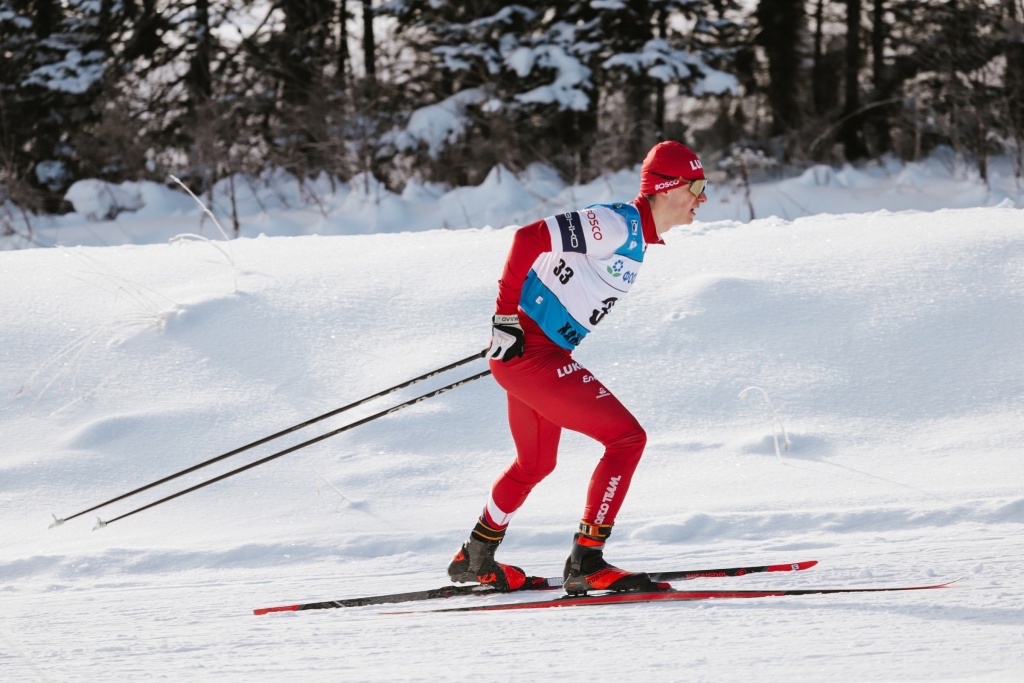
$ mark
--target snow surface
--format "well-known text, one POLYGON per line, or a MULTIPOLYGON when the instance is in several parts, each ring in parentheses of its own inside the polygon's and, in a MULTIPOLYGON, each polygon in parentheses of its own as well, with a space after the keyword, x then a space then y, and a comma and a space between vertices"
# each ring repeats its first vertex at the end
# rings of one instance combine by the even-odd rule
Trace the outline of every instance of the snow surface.
MULTIPOLYGON (((429 681, 436 680, 863 681, 1024 680, 1024 463, 1024 363, 1024 220, 1019 189, 1002 197, 969 176, 925 166, 828 171, 754 188, 756 221, 709 201, 696 224, 669 232, 665 247, 652 247, 635 290, 575 354, 633 410, 649 432, 649 445, 609 546, 609 559, 628 569, 665 570, 818 559, 808 572, 690 581, 686 588, 870 587, 960 581, 943 590, 468 614, 389 614, 381 607, 253 616, 256 607, 434 587, 446 583, 445 567, 476 519, 492 481, 513 457, 501 390, 487 377, 94 531, 97 514, 105 520, 484 368, 482 361, 282 438, 48 530, 52 521, 465 356, 484 348, 498 275, 514 229, 502 227, 559 198, 594 202, 596 188, 556 188, 549 177, 494 177, 490 186, 432 195, 427 187, 375 207, 441 226, 457 200, 472 229, 395 231, 343 187, 320 213, 284 202, 247 215, 242 239, 224 242, 200 212, 143 187, 141 208, 102 222, 67 216, 36 236, 78 246, 0 252, 0 666, 5 680, 429 681)), ((540 575, 559 575, 599 449, 583 436, 565 434, 559 467, 518 513, 498 557, 540 575)), ((636 175, 604 179, 624 200, 633 198, 636 175)), ((80 194, 83 207, 104 212, 107 199, 80 194)), ((457 598, 440 603, 447 607, 498 598, 457 598)), ((298 189, 267 181, 284 198, 298 189)))

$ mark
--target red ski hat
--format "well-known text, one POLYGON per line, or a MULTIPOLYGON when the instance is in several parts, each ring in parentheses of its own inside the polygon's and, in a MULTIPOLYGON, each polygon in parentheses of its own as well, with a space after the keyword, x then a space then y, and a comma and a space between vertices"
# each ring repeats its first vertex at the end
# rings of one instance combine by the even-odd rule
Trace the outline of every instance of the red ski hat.
POLYGON ((648 153, 641 167, 640 194, 650 195, 668 191, 685 182, 705 178, 700 158, 690 148, 676 141, 663 141, 654 146, 648 153))

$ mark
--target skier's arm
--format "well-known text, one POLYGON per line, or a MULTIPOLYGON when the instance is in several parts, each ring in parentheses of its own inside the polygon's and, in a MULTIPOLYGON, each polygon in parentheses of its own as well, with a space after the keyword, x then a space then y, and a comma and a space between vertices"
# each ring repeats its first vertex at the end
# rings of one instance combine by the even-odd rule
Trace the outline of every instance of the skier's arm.
POLYGON ((533 264, 539 255, 552 250, 552 245, 550 231, 543 219, 517 229, 498 286, 498 295, 496 305, 496 315, 517 315, 522 286, 533 264))

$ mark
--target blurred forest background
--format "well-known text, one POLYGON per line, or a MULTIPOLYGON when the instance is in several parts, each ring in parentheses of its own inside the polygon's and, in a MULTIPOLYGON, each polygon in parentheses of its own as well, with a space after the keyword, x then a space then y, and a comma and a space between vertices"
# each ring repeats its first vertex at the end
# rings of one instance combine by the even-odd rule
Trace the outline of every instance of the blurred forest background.
POLYGON ((816 163, 838 164, 893 156, 915 161, 942 144, 975 166, 984 181, 989 157, 1008 154, 1021 178, 1024 123, 1024 0, 612 0, 523 2, 425 0, 0 0, 0 201, 38 214, 68 211, 64 193, 77 179, 167 181, 172 173, 201 195, 222 178, 284 170, 301 179, 326 176, 343 182, 366 172, 397 191, 410 179, 453 186, 477 185, 498 163, 517 173, 536 161, 550 165, 569 182, 579 183, 638 163, 653 142, 671 137, 694 146, 715 173, 748 177, 816 163))

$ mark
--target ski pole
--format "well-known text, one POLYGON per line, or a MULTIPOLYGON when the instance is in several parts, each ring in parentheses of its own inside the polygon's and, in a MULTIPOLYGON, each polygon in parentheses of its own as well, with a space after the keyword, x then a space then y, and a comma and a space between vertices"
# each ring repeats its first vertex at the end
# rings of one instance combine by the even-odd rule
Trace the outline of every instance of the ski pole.
POLYGON ((487 348, 477 353, 351 403, 237 448, 152 482, 66 517, 59 518, 54 515, 54 521, 49 528, 59 526, 65 522, 175 479, 278 438, 364 404, 375 399, 380 398, 485 356, 487 348))
POLYGON ((351 429, 448 391, 462 385, 491 374, 490 370, 486 370, 469 377, 452 383, 369 416, 347 425, 272 454, 241 467, 235 469, 138 508, 106 521, 98 519, 94 530, 108 525, 116 521, 153 507, 268 462, 277 458, 321 441, 351 429))

